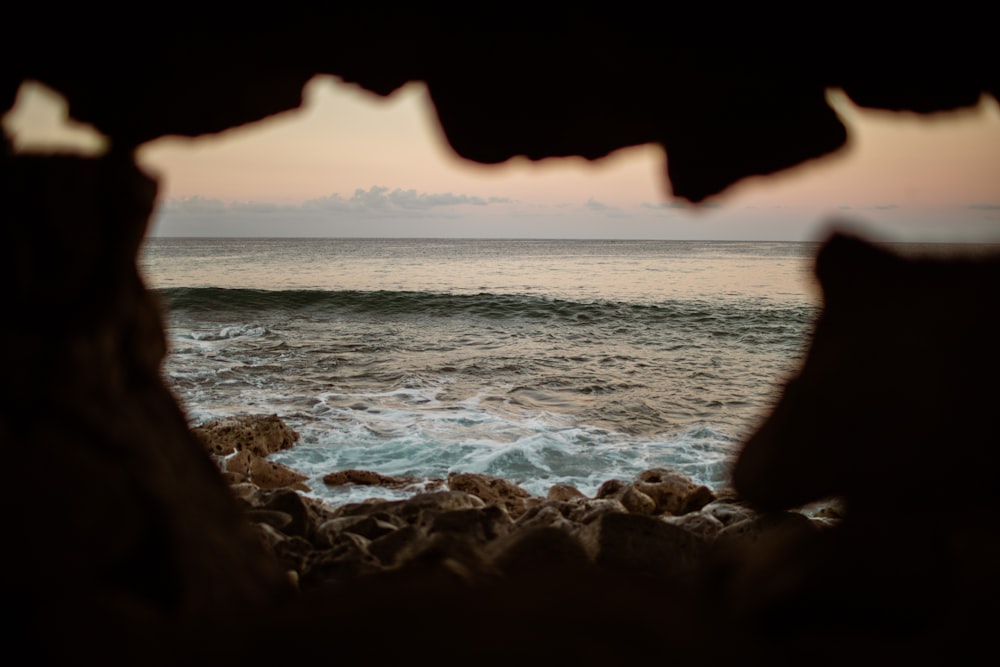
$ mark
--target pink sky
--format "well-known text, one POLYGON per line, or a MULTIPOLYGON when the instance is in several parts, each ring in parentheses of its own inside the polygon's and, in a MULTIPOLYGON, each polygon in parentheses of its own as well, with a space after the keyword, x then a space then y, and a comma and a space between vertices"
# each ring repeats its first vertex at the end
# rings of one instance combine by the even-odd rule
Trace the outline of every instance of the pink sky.
MULTIPOLYGON (((988 97, 976 108, 925 117, 857 109, 837 90, 827 95, 850 131, 849 149, 775 176, 748 179, 697 211, 676 207, 664 182, 665 157, 657 146, 642 146, 623 150, 591 164, 582 159, 518 160, 499 166, 476 165, 456 157, 445 143, 423 86, 414 82, 385 100, 327 77, 318 77, 307 86, 305 108, 201 140, 162 138, 140 149, 139 163, 160 178, 161 211, 154 232, 164 234, 266 234, 270 235, 535 236, 630 238, 817 238, 832 218, 849 218, 884 239, 1000 241, 1000 108, 988 97), (226 214, 225 225, 204 213, 211 207, 226 214)), ((35 86, 23 88, 16 109, 4 119, 20 149, 54 144, 73 134, 60 125, 58 99, 35 86)))

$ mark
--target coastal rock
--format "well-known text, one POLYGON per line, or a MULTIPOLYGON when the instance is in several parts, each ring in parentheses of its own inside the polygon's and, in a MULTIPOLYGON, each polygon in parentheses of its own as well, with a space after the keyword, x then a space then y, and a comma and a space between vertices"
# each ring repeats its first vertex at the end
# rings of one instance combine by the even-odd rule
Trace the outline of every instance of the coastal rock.
POLYGON ((384 566, 369 552, 370 541, 355 534, 345 533, 326 549, 310 551, 302 561, 298 572, 300 585, 304 590, 355 579, 382 571, 384 566))
POLYGON ((597 520, 605 514, 614 513, 628 513, 627 509, 619 500, 611 498, 599 499, 574 499, 566 501, 544 501, 532 507, 516 521, 519 532, 544 526, 556 527, 572 533, 597 520))
POLYGON ((368 551, 386 567, 392 567, 413 556, 425 548, 427 535, 417 527, 408 525, 378 538, 372 541, 369 546, 368 551))
POLYGON ((568 571, 582 570, 591 566, 591 561, 581 542, 570 532, 554 525, 536 525, 519 530, 508 538, 499 540, 492 549, 491 563, 499 570, 509 576, 524 576, 537 577, 552 573, 562 576, 568 571))
POLYGON ((415 484, 421 481, 415 478, 386 476, 372 471, 350 469, 332 472, 322 477, 324 484, 331 486, 339 486, 347 484, 370 486, 377 486, 389 488, 400 488, 415 484))
POLYGON ((377 500, 346 504, 332 509, 330 518, 364 516, 383 513, 408 524, 417 521, 423 516, 445 511, 481 508, 485 506, 485 502, 476 496, 460 491, 433 491, 416 494, 408 499, 395 501, 377 500))
POLYGON ((267 522, 254 522, 253 526, 257 535, 262 545, 272 554, 276 552, 276 548, 278 543, 288 539, 279 529, 267 522))
POLYGON ((619 502, 629 512, 635 514, 652 515, 656 509, 656 501, 646 494, 638 490, 635 485, 618 480, 609 480, 600 485, 595 498, 602 500, 613 499, 619 502))
POLYGON ((248 519, 253 522, 260 524, 266 524, 278 531, 283 531, 292 523, 292 518, 288 513, 270 510, 252 509, 246 513, 248 519))
POLYGON ((236 485, 246 483, 248 480, 246 475, 242 473, 230 471, 225 471, 221 473, 223 479, 231 488, 236 485))
POLYGON ((720 521, 725 526, 753 518, 757 513, 747 507, 729 502, 719 500, 710 503, 701 508, 701 512, 709 514, 720 521))
POLYGON ((406 524, 393 515, 381 512, 366 516, 353 516, 339 517, 327 520, 318 526, 316 532, 321 537, 317 540, 332 546, 332 539, 344 531, 361 536, 369 540, 375 540, 402 527, 406 524))
POLYGON ((556 484, 549 488, 546 496, 546 500, 555 501, 565 501, 579 499, 587 499, 587 496, 573 486, 565 484, 556 484))
POLYGON ((573 502, 567 506, 562 506, 568 509, 567 517, 576 522, 583 524, 588 524, 606 514, 613 513, 624 513, 628 512, 627 508, 619 501, 613 498, 604 498, 600 499, 595 499, 582 502, 573 502))
POLYGON ((225 459, 224 465, 227 473, 236 475, 263 489, 273 489, 285 487, 293 488, 300 491, 310 491, 304 482, 308 477, 284 465, 261 458, 250 450, 245 449, 239 451, 225 459))
POLYGON ((700 569, 707 551, 707 542, 689 531, 653 517, 631 514, 619 514, 609 513, 602 516, 580 533, 581 540, 592 561, 603 568, 619 572, 640 573, 656 577, 681 579, 693 576, 700 569))
POLYGON ((309 492, 309 487, 303 483, 308 477, 288 467, 278 463, 255 457, 250 461, 250 476, 252 481, 263 489, 271 489, 287 487, 300 491, 309 492))
POLYGON ((251 461, 257 457, 248 450, 244 450, 233 453, 225 459, 223 464, 226 472, 242 476, 245 480, 249 480, 251 473, 251 461))
POLYGON ((314 523, 308 506, 301 496, 293 490, 284 488, 271 491, 262 491, 259 495, 259 508, 283 513, 289 516, 291 520, 281 531, 291 536, 307 536, 308 528, 314 523))
POLYGON ((477 509, 485 507, 486 503, 476 495, 458 490, 450 490, 421 493, 406 500, 387 504, 386 510, 394 513, 403 518, 414 519, 442 512, 470 509, 477 509))
POLYGON ((710 490, 704 486, 695 484, 687 475, 665 468, 657 468, 644 471, 637 476, 634 485, 637 490, 654 500, 655 506, 653 513, 658 514, 682 515, 700 509, 716 498, 710 490))
POLYGON ((617 479, 611 479, 602 483, 594 497, 600 499, 614 497, 625 489, 629 485, 625 482, 617 479))
MULTIPOLYGON (((776 411, 749 443, 736 467, 736 485, 760 507, 779 510, 829 493, 850 496, 850 511, 816 551, 787 554, 745 577, 752 584, 797 562, 820 578, 787 577, 782 601, 745 589, 709 623, 690 614, 689 600, 640 592, 626 622, 595 618, 594 608, 620 610, 620 579, 585 579, 586 598, 552 602, 526 585, 485 599, 482 590, 449 598, 415 574, 287 604, 287 578, 257 536, 282 537, 269 525, 248 523, 161 377, 166 344, 159 307, 137 271, 137 255, 156 197, 156 185, 134 165, 141 143, 166 134, 195 135, 217 132, 296 107, 307 79, 328 73, 385 96, 412 80, 426 83, 448 140, 459 154, 487 163, 570 155, 598 158, 620 148, 651 143, 666 148, 673 194, 697 202, 744 177, 770 173, 843 146, 845 130, 825 101, 826 90, 839 86, 857 105, 922 113, 976 104, 983 94, 999 97, 992 23, 952 8, 928 13, 904 30, 872 30, 880 39, 843 42, 807 36, 811 47, 777 39, 771 48, 685 46, 663 31, 654 39, 633 39, 626 30, 652 17, 605 8, 575 11, 571 30, 470 31, 498 17, 475 13, 447 20, 424 11, 387 12, 381 4, 315 12, 282 6, 264 14, 125 25, 115 13, 24 3, 7 8, 8 26, 49 26, 47 30, 9 29, 0 49, 0 112, 12 107, 19 83, 36 78, 65 95, 72 119, 91 123, 110 139, 104 158, 17 155, 6 131, 0 146, 0 201, 3 207, 0 433, 7 483, 0 491, 7 508, 32 498, 32 510, 10 513, 0 583, 9 607, 19 611, 3 638, 9 655, 30 655, 40 663, 184 664, 197 655, 214 665, 313 662, 317 655, 405 664, 417 650, 429 655, 486 656, 498 665, 554 654, 570 664, 624 664, 665 655, 675 662, 747 664, 817 660, 840 665, 865 656, 900 663, 972 663, 989 654, 997 614, 996 439, 990 416, 996 408, 996 283, 981 276, 956 290, 940 267, 872 272, 862 253, 825 269, 848 281, 822 286, 843 301, 827 303, 806 371, 786 388, 776 411), (940 447, 962 450, 967 475, 940 485, 940 447), (928 506, 964 497, 976 512, 972 520, 928 514, 928 506), (957 46, 927 49, 922 38, 944 30, 965 36, 957 46), (397 609, 419 609, 387 632, 379 621, 397 609), (685 611, 689 625, 665 624, 664 608, 685 611), (497 629, 513 617, 520 627, 497 640, 497 629), (59 516, 58 531, 38 518, 59 516)), ((653 526, 671 527, 650 517, 609 513, 591 525, 650 532, 649 557, 663 556, 653 526)), ((281 538, 273 546, 308 571, 315 545, 301 537, 281 538)), ((851 35, 851 12, 828 12, 833 34, 851 35)), ((352 563, 365 545, 352 540, 341 546, 352 563)), ((708 25, 681 18, 673 26, 708 25)), ((772 558, 750 545, 755 560, 772 558)))
POLYGON ((260 489, 255 484, 246 481, 229 485, 229 489, 233 496, 242 502, 252 506, 257 499, 260 489))
POLYGON ((566 516, 565 504, 548 501, 535 506, 531 508, 517 520, 517 532, 522 532, 543 527, 552 527, 569 532, 574 531, 579 524, 566 516))
POLYGON ((532 505, 539 501, 519 486, 507 480, 497 477, 482 474, 466 473, 450 473, 447 481, 449 488, 453 491, 461 491, 477 497, 487 504, 495 504, 501 506, 515 519, 522 515, 532 505))
POLYGON ((699 511, 695 511, 686 513, 680 516, 665 516, 661 519, 666 522, 679 527, 705 539, 711 542, 722 531, 725 526, 721 521, 710 513, 699 511))
POLYGON ((760 542, 776 543, 797 540, 814 534, 818 527, 808 518, 799 512, 773 512, 727 525, 716 535, 716 541, 720 544, 737 545, 741 548, 747 549, 760 542))
POLYGON ((438 533, 447 533, 458 534, 476 543, 485 544, 506 534, 513 528, 514 523, 511 517, 505 509, 497 505, 489 505, 480 509, 457 510, 442 512, 434 515, 428 526, 428 533, 432 535, 438 533))
POLYGON ((714 493, 705 486, 695 484, 687 475, 663 467, 642 471, 631 484, 620 480, 608 480, 599 487, 596 497, 600 499, 613 498, 619 500, 632 514, 659 515, 663 514, 680 515, 697 510, 716 499, 714 493))
POLYGON ((290 448, 298 441, 299 435, 276 415, 240 415, 213 420, 192 429, 196 436, 202 441, 209 452, 223 456, 239 451, 247 451, 258 457, 265 457, 273 453, 290 448))

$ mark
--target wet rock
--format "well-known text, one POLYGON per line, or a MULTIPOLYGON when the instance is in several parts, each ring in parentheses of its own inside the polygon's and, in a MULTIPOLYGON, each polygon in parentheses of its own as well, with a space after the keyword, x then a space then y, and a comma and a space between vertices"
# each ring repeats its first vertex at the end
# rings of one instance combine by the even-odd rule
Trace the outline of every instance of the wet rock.
POLYGON ((386 510, 401 517, 413 519, 433 513, 469 509, 476 509, 485 507, 486 503, 478 496, 463 491, 452 490, 417 494, 411 498, 397 503, 389 503, 386 510))
POLYGON ((724 528, 724 524, 717 518, 710 513, 699 511, 686 513, 680 516, 665 516, 661 519, 666 522, 684 529, 711 542, 724 528))
POLYGON ((585 499, 588 497, 573 486, 565 484, 556 484, 549 488, 546 496, 546 500, 555 501, 565 501, 577 499, 585 499))
POLYGON ((656 502, 648 495, 637 489, 635 485, 618 480, 608 480, 599 487, 596 498, 601 500, 612 499, 617 500, 629 513, 648 515, 654 514, 656 509, 656 502))
POLYGON ((349 484, 369 486, 377 486, 389 488, 401 488, 419 482, 416 478, 397 477, 387 476, 371 471, 351 469, 329 473, 322 478, 324 483, 329 486, 339 486, 349 484))
POLYGON ((273 453, 290 448, 298 441, 299 435, 276 415, 240 415, 213 420, 192 429, 195 434, 204 444, 207 450, 216 455, 228 455, 237 451, 247 451, 259 457, 265 457, 273 453))
POLYGON ((250 477, 253 482, 263 489, 273 489, 286 487, 307 492, 311 489, 303 483, 308 477, 288 467, 278 463, 255 457, 250 461, 250 477))
POLYGON ((477 497, 487 504, 495 504, 504 508, 515 519, 522 515, 532 505, 539 501, 521 487, 507 480, 497 477, 482 474, 466 473, 450 473, 447 480, 449 488, 453 491, 461 491, 477 497))
POLYGON ((655 504, 654 514, 668 514, 678 516, 697 510, 715 499, 714 494, 706 487, 694 483, 687 475, 665 468, 655 468, 643 472, 638 475, 634 484, 636 489, 654 500, 655 504))
POLYGON ((625 482, 617 479, 611 479, 602 483, 594 497, 599 499, 615 497, 625 489, 629 485, 625 482))
POLYGON ((286 466, 263 458, 249 450, 240 450, 224 459, 224 466, 226 473, 240 482, 248 482, 262 489, 274 489, 286 487, 301 491, 309 492, 309 487, 303 483, 308 477, 286 466))

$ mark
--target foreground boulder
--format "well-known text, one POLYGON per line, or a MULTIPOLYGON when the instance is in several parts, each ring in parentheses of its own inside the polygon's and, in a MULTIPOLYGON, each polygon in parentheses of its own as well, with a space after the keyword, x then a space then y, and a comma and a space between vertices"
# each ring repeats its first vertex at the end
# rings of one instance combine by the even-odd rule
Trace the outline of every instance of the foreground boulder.
POLYGON ((5 525, 10 544, 0 553, 0 591, 26 628, 11 633, 12 650, 25 641, 41 662, 102 653, 111 645, 125 661, 168 649, 177 627, 270 604, 288 588, 273 555, 260 545, 216 467, 211 462, 162 379, 160 366, 166 350, 159 308, 143 286, 136 268, 136 255, 155 196, 156 186, 122 155, 96 159, 64 157, 5 157, 0 165, 0 196, 7 210, 0 252, 0 306, 5 313, 35 313, 32 317, 5 318, 0 331, 0 445, 9 477, 0 488, 0 504, 14 510, 5 525))
MULTIPOLYGON (((833 507, 819 518, 844 516, 838 529, 804 540, 801 517, 791 514, 779 525, 737 523, 726 527, 725 536, 745 541, 782 533, 783 549, 754 548, 753 575, 742 578, 742 584, 759 592, 762 581, 784 581, 767 595, 742 596, 770 602, 747 613, 757 619, 769 619, 769 629, 786 622, 795 609, 837 610, 838 627, 875 632, 888 628, 909 640, 956 635, 971 637, 986 630, 987 619, 1000 617, 1000 571, 984 562, 984 554, 1000 555, 1000 532, 994 519, 1000 508, 1000 432, 990 418, 1000 400, 1000 359, 995 336, 1000 327, 1000 257, 987 256, 976 259, 909 258, 849 235, 835 234, 822 247, 815 266, 825 302, 803 368, 788 382, 775 409, 743 448, 733 471, 734 484, 743 498, 760 510, 785 510, 834 495, 843 498, 843 512, 833 507)), ((818 625, 832 621, 814 616, 811 622, 818 625)))

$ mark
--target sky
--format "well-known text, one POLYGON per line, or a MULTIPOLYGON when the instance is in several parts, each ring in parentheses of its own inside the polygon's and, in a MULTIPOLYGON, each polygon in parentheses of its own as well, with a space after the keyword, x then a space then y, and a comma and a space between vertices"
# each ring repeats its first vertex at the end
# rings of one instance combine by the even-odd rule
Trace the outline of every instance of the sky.
MULTIPOLYGON (((819 240, 834 227, 846 227, 885 241, 1000 242, 1000 104, 986 96, 976 108, 923 116, 855 108, 841 91, 828 90, 828 99, 849 129, 849 148, 777 175, 749 178, 697 208, 672 197, 665 177, 666 155, 654 144, 624 149, 591 163, 581 158, 553 158, 533 163, 522 157, 500 165, 480 165, 457 157, 446 143, 423 84, 411 83, 384 99, 328 76, 315 78, 305 87, 303 108, 201 139, 166 137, 144 144, 137 153, 138 163, 159 181, 158 202, 150 233, 161 236, 277 236, 819 240)), ((37 82, 23 84, 14 107, 2 120, 19 152, 63 150, 99 155, 106 142, 93 128, 67 120, 65 101, 37 82)))

